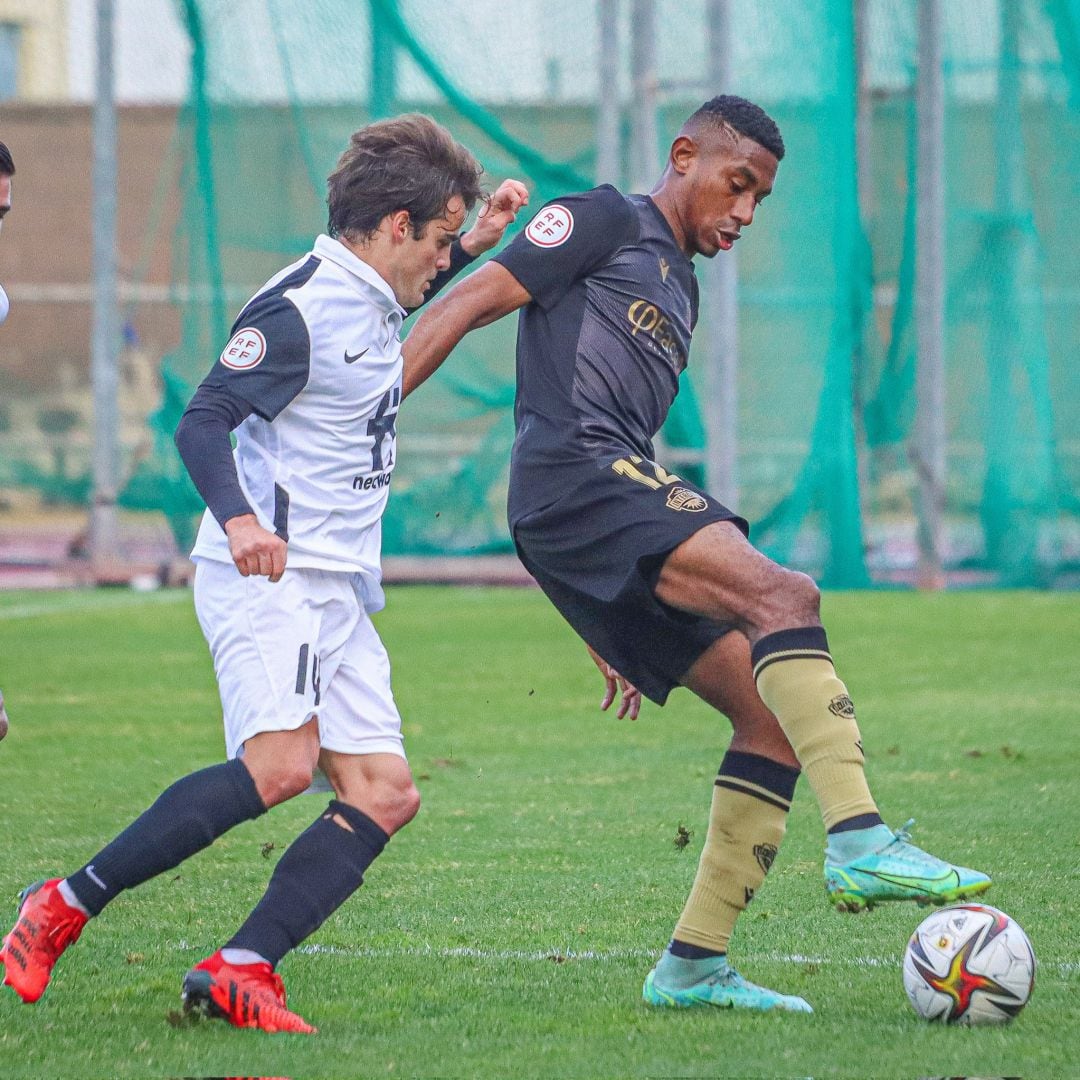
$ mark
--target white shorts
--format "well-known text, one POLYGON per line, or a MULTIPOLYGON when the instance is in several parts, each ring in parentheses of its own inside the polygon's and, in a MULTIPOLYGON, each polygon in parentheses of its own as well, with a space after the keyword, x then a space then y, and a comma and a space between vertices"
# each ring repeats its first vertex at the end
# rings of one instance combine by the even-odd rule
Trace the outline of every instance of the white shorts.
MULTIPOLYGON (((197 559, 194 592, 196 614, 211 651, 222 704, 228 758, 239 756, 246 740, 261 732, 295 730, 316 715, 322 748, 349 754, 391 753, 404 758, 401 720, 391 690, 389 657, 364 607, 357 574, 303 568, 287 569, 276 584, 264 576, 243 577, 233 564, 197 559)), ((325 791, 324 782, 312 787, 325 791)))

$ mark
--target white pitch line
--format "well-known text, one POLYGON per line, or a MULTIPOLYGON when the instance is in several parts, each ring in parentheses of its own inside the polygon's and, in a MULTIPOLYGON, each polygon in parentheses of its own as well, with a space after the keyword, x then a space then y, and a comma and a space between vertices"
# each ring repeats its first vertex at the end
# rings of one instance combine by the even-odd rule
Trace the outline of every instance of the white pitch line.
MULTIPOLYGON (((557 948, 539 950, 487 950, 470 946, 448 947, 417 946, 394 948, 363 946, 348 948, 332 945, 313 944, 299 946, 296 951, 308 955, 332 955, 356 958, 391 960, 405 957, 443 959, 465 958, 489 961, 549 961, 554 959, 608 963, 626 960, 654 961, 659 955, 659 949, 564 950, 557 948)), ((870 956, 832 958, 799 954, 765 953, 743 957, 748 964, 755 962, 865 968, 900 968, 900 957, 870 956)), ((1064 976, 1080 974, 1080 962, 1039 962, 1038 971, 1052 971, 1064 976)), ((180 951, 196 951, 197 947, 182 939, 176 946, 180 951)))

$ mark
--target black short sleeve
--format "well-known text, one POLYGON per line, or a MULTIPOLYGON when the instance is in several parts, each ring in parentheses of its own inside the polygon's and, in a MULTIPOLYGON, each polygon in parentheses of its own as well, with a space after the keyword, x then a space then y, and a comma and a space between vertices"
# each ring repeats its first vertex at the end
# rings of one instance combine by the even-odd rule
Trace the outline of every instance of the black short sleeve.
POLYGON ((306 323, 297 308, 276 291, 259 295, 247 305, 234 323, 232 335, 202 385, 212 390, 222 389, 250 404, 252 411, 265 420, 273 420, 300 392, 308 381, 310 365, 310 339, 306 323))
POLYGON ((507 268, 542 308, 549 309, 559 301, 576 280, 588 274, 622 246, 637 241, 639 230, 637 215, 622 194, 608 184, 586 192, 563 196, 548 203, 535 215, 528 225, 494 260, 507 268))
POLYGON ((204 383, 197 390, 182 417, 175 435, 175 442, 188 472, 222 529, 230 518, 254 512, 245 497, 239 483, 229 435, 251 412, 250 405, 221 388, 211 389, 204 383))

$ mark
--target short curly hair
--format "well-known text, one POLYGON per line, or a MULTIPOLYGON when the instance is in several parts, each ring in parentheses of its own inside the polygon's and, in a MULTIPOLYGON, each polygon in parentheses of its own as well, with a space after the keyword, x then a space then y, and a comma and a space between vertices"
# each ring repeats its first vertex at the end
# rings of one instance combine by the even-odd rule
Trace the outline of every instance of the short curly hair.
POLYGON ((684 129, 691 129, 700 125, 726 126, 757 143, 772 154, 778 161, 783 159, 785 151, 784 143, 777 124, 762 108, 744 98, 733 95, 719 95, 702 104, 687 120, 684 129))
POLYGON ((16 170, 14 164, 11 154, 7 146, 2 142, 0 142, 0 176, 13 176, 16 170))

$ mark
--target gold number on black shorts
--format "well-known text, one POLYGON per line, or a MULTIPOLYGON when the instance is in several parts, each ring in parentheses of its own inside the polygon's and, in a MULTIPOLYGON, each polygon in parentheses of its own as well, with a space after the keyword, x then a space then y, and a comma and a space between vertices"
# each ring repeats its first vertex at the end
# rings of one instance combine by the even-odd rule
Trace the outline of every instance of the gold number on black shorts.
POLYGON ((615 460, 610 467, 618 474, 626 477, 653 490, 679 482, 680 478, 676 475, 669 473, 661 466, 652 462, 645 462, 638 456, 632 454, 629 458, 615 460), (655 476, 650 476, 636 467, 643 465, 650 468, 655 476))

